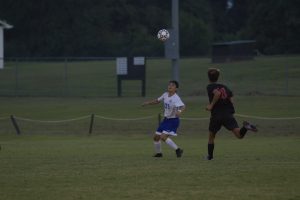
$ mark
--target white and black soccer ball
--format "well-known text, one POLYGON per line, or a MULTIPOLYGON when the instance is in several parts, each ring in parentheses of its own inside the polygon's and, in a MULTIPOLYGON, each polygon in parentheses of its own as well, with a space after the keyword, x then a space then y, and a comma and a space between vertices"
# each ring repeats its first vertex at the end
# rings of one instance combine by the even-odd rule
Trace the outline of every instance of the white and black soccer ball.
POLYGON ((162 29, 158 31, 157 38, 161 41, 165 41, 169 39, 170 35, 168 31, 169 30, 163 29, 162 29))

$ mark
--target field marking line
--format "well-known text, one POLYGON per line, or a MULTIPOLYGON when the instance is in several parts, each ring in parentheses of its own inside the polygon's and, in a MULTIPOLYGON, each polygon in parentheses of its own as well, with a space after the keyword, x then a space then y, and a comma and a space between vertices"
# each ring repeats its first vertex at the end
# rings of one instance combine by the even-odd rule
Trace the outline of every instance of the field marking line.
POLYGON ((9 119, 9 117, 0 117, 0 121, 1 120, 9 119))
POLYGON ((98 118, 106 120, 121 121, 133 121, 144 120, 153 118, 156 116, 151 116, 136 118, 114 118, 108 117, 97 115, 94 116, 97 118, 98 118))
POLYGON ((15 119, 20 120, 32 122, 43 123, 60 123, 67 122, 76 121, 89 118, 92 116, 88 115, 86 116, 84 116, 76 118, 63 120, 39 120, 24 118, 15 116, 15 119))

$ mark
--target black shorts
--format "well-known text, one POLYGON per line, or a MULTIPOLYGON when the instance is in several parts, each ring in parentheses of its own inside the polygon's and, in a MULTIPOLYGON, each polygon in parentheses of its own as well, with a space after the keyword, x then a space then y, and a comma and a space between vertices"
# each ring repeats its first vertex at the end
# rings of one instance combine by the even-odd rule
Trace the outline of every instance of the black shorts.
POLYGON ((239 128, 238 124, 236 120, 233 115, 229 115, 229 116, 216 117, 212 117, 210 118, 209 131, 216 134, 221 128, 223 126, 227 129, 231 131, 236 128, 239 128))

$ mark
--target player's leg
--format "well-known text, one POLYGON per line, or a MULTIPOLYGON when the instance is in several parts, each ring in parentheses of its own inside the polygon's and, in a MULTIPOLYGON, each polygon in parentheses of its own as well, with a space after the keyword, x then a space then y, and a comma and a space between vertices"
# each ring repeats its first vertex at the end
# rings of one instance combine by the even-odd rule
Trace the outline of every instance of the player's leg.
POLYGON ((256 127, 253 125, 245 121, 243 123, 243 127, 241 128, 239 128, 235 119, 236 118, 233 118, 229 120, 227 125, 225 126, 229 128, 227 129, 231 129, 235 136, 240 139, 243 139, 246 134, 248 130, 256 132, 258 131, 256 127))
POLYGON ((168 124, 166 133, 168 137, 167 137, 165 141, 170 147, 174 149, 177 157, 181 157, 183 153, 183 150, 176 145, 175 142, 168 136, 177 136, 177 130, 180 124, 180 122, 179 118, 176 118, 168 120, 168 124))
POLYGON ((240 129, 237 122, 233 115, 229 115, 225 117, 224 117, 222 121, 223 126, 228 130, 232 131, 235 136, 239 139, 242 139, 245 135, 247 131, 248 130, 243 127, 241 128, 240 129))
POLYGON ((169 136, 171 135, 166 134, 162 134, 161 136, 161 140, 162 140, 169 146, 173 149, 174 149, 177 157, 181 157, 183 152, 183 150, 177 146, 177 145, 169 136))
POLYGON ((161 157, 163 156, 161 146, 161 136, 164 129, 166 123, 166 119, 164 119, 161 123, 157 129, 155 134, 154 135, 153 139, 154 141, 154 145, 155 155, 152 157, 161 157))
POLYGON ((216 119, 212 117, 210 120, 209 127, 209 131, 208 144, 207 148, 208 152, 208 154, 206 158, 208 160, 212 160, 213 158, 214 149, 215 145, 215 138, 216 134, 221 128, 221 124, 220 120, 216 119))
POLYGON ((156 132, 154 135, 153 139, 154 141, 154 145, 155 155, 152 157, 162 157, 163 155, 162 156, 161 141, 161 134, 160 132, 156 132))
POLYGON ((237 137, 235 138, 242 139, 243 139, 243 138, 245 135, 247 131, 246 129, 246 131, 242 128, 235 128, 232 130, 233 134, 237 137))
POLYGON ((178 147, 176 143, 170 138, 169 139, 169 135, 165 134, 162 134, 161 137, 162 142, 163 141, 169 146, 173 149, 175 150, 179 148, 178 147))
POLYGON ((156 154, 155 153, 154 157, 161 157, 163 156, 161 148, 161 140, 165 141, 167 139, 164 135, 163 133, 167 130, 169 130, 170 124, 170 120, 166 118, 164 118, 157 129, 153 139, 154 139, 154 147, 156 154))
POLYGON ((210 131, 209 132, 208 147, 208 153, 207 160, 212 160, 213 158, 214 146, 214 142, 216 134, 217 133, 214 133, 210 131))

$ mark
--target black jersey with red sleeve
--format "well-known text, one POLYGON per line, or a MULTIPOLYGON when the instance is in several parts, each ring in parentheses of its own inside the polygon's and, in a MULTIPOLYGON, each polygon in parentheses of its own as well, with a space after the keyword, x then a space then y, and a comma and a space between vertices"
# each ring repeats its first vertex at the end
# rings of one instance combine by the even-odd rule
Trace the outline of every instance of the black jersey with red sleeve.
POLYGON ((222 116, 231 115, 235 113, 235 110, 232 102, 231 99, 233 96, 233 94, 231 90, 226 86, 222 84, 216 83, 212 83, 206 86, 210 104, 212 102, 214 95, 214 91, 217 90, 221 93, 220 99, 219 99, 213 107, 212 111, 211 112, 212 116, 222 116))

